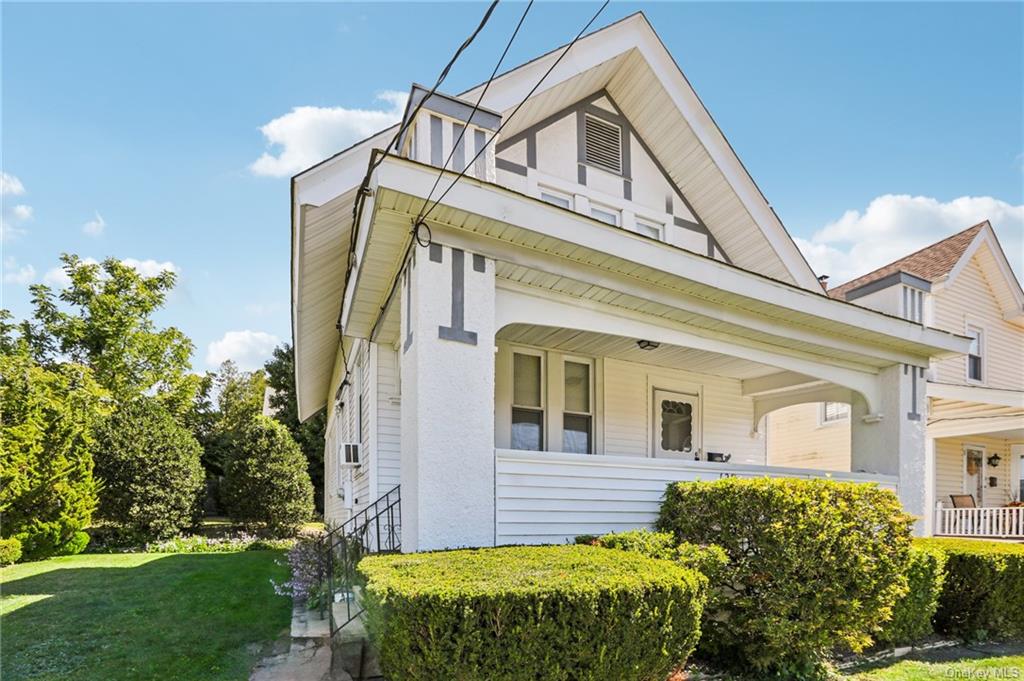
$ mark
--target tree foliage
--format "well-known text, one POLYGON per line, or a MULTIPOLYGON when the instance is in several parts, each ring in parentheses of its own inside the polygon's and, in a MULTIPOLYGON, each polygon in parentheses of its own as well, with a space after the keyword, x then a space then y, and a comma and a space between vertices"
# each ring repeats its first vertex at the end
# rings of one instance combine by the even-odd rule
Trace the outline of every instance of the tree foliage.
POLYGON ((100 427, 96 460, 96 474, 103 484, 100 494, 99 516, 119 526, 125 538, 141 542, 171 537, 198 521, 200 516, 204 477, 200 459, 201 447, 189 431, 178 423, 157 399, 143 396, 120 404, 118 410, 100 427))
POLYGON ((312 517, 313 511, 313 492, 302 453, 286 428, 275 420, 259 415, 248 421, 238 434, 232 454, 227 463, 223 494, 223 499, 232 518, 243 523, 265 526, 275 533, 288 533, 312 517))
POLYGON ((93 475, 94 431, 98 421, 110 410, 106 392, 96 383, 87 367, 72 362, 45 368, 33 360, 24 339, 15 341, 8 326, 1 334, 4 350, 0 357, 0 511, 3 517, 2 536, 18 538, 26 559, 38 559, 53 555, 76 553, 84 548, 89 539, 82 531, 90 524, 97 501, 97 485, 93 475))
POLYGON ((265 365, 267 384, 271 389, 270 404, 273 410, 273 417, 286 426, 301 449, 307 461, 307 469, 314 488, 316 509, 323 512, 323 489, 324 453, 326 422, 326 411, 322 410, 304 422, 299 422, 294 369, 294 354, 292 346, 286 343, 275 348, 272 357, 265 365))
POLYGON ((111 392, 118 401, 153 393, 171 413, 180 418, 191 406, 201 379, 190 371, 190 358, 194 344, 176 327, 158 328, 152 316, 164 303, 176 280, 176 273, 165 270, 154 276, 146 276, 113 257, 98 264, 86 262, 74 255, 63 254, 60 259, 71 284, 58 293, 42 284, 32 286, 35 323, 26 326, 25 338, 42 363, 65 361, 90 367, 99 384, 111 392))

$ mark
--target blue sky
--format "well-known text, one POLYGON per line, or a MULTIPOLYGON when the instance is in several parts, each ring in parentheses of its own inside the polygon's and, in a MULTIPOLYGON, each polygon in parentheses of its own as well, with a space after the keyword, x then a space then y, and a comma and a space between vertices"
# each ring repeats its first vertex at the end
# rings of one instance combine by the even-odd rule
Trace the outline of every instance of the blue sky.
MULTIPOLYGON (((458 43, 473 29, 485 7, 481 4, 4 4, 2 8, 3 304, 20 318, 28 314, 28 283, 57 280, 51 271, 60 252, 131 259, 141 268, 175 267, 181 283, 159 320, 181 327, 196 342, 195 367, 202 370, 229 356, 256 366, 276 340, 289 340, 289 174, 301 164, 346 145, 362 131, 394 116, 395 101, 379 94, 407 91, 411 82, 431 83, 458 43)), ((600 26, 642 8, 817 271, 841 281, 989 216, 1020 275, 1024 215, 1023 6, 1018 3, 709 4, 613 3, 599 19, 600 26)), ((536 4, 505 64, 513 66, 569 40, 597 6, 589 3, 536 4)), ((486 78, 524 5, 506 1, 442 88, 456 93, 486 78)))

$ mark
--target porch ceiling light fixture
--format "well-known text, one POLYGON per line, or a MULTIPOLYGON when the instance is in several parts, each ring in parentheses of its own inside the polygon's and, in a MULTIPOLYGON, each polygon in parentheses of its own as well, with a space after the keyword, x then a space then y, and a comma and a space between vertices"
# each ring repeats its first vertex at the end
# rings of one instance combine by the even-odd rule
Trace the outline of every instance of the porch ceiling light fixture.
POLYGON ((644 350, 652 350, 656 349, 660 347, 660 343, 643 339, 639 339, 637 343, 638 348, 644 350))
POLYGON ((1001 457, 996 453, 994 453, 987 458, 987 462, 989 466, 993 467, 997 467, 1000 461, 1001 461, 1001 457))

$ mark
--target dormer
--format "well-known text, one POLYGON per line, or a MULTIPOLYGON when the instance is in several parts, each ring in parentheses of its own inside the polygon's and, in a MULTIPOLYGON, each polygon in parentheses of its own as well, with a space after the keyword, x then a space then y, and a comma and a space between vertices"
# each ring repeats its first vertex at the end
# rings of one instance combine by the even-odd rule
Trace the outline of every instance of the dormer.
POLYGON ((921 324, 929 323, 931 316, 925 313, 930 304, 929 297, 931 290, 931 282, 908 272, 898 270, 887 275, 846 291, 843 296, 847 301, 921 324))
POLYGON ((501 125, 502 115, 456 97, 437 92, 431 94, 428 88, 413 84, 402 123, 406 132, 397 144, 402 156, 417 161, 456 172, 466 171, 466 175, 485 181, 495 182, 495 136, 501 125), (413 117, 411 124, 404 126, 413 117))

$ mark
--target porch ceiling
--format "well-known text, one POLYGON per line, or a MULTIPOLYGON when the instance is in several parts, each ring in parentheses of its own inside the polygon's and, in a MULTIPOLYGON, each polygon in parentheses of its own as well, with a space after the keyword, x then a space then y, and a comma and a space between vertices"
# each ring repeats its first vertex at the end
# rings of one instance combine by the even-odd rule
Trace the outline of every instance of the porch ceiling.
POLYGON ((512 324, 501 330, 498 335, 499 340, 560 351, 569 354, 611 358, 736 379, 754 378, 779 373, 777 368, 724 354, 665 344, 653 350, 641 350, 636 343, 637 339, 613 335, 525 324, 512 324))

